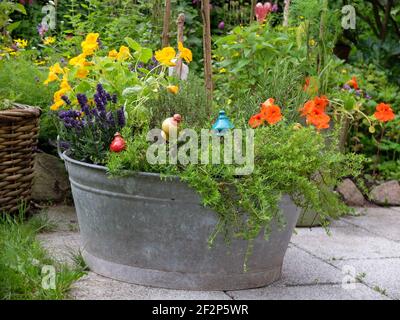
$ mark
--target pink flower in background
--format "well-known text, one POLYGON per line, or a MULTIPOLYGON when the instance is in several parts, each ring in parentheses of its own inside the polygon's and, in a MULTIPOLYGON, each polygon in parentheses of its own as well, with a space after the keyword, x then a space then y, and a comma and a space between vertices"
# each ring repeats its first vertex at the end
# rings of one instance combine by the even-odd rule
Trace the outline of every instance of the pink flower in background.
POLYGON ((218 29, 223 30, 225 26, 225 25, 224 21, 221 21, 218 25, 218 29))
POLYGON ((272 10, 273 7, 271 3, 269 2, 267 2, 263 4, 260 2, 256 4, 255 9, 255 15, 258 22, 260 23, 264 22, 267 16, 272 10))
POLYGON ((33 4, 33 0, 27 0, 29 1, 23 0, 19 0, 19 1, 22 5, 26 5, 27 2, 30 6, 31 5, 33 4))
POLYGON ((41 23, 41 25, 40 23, 37 27, 37 30, 40 36, 40 37, 44 38, 43 37, 48 30, 48 26, 45 25, 41 23))
POLYGON ((273 4, 271 11, 275 13, 276 12, 278 11, 278 6, 275 2, 275 4, 273 4))

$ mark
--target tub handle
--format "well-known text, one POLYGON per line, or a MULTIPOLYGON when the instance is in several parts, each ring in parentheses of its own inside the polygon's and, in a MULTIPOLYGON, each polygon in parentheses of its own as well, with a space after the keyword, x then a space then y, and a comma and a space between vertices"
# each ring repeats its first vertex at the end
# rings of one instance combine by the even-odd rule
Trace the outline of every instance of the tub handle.
POLYGON ((60 143, 60 137, 61 136, 57 135, 57 151, 58 155, 61 159, 62 160, 64 161, 63 152, 62 154, 60 143))

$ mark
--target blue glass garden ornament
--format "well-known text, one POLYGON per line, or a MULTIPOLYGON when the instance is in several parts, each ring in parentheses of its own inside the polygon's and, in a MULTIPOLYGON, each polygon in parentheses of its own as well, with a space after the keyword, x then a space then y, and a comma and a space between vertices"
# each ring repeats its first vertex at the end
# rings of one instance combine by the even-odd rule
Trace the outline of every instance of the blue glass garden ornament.
POLYGON ((221 110, 216 121, 212 126, 212 129, 215 134, 219 136, 223 136, 227 131, 234 128, 234 126, 226 115, 225 111, 223 110, 221 110))

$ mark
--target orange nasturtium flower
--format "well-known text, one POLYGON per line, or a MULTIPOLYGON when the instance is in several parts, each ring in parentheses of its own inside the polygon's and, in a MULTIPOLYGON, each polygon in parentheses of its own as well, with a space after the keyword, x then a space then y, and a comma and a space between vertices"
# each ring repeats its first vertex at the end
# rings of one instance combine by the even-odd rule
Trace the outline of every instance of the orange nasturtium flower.
POLYGON ((261 104, 261 115, 262 113, 264 119, 270 124, 274 124, 278 122, 282 119, 282 116, 280 107, 274 104, 275 100, 273 98, 269 98, 268 100, 261 104))
POLYGON ((270 124, 274 124, 280 121, 281 121, 282 117, 281 110, 279 106, 274 104, 275 100, 272 98, 268 98, 265 102, 261 104, 260 113, 257 114, 252 116, 249 121, 249 125, 253 128, 255 128, 261 125, 265 122, 266 122, 270 124))
POLYGON ((376 108, 376 112, 374 114, 375 118, 380 121, 383 122, 385 122, 393 120, 395 117, 395 115, 390 105, 389 104, 381 103, 379 104, 378 104, 376 108))
POLYGON ((330 117, 324 112, 316 108, 314 108, 307 116, 307 123, 312 125, 318 129, 319 130, 324 129, 328 129, 329 127, 330 117))
POLYGON ((264 123, 265 120, 264 119, 261 113, 257 113, 259 114, 254 115, 250 118, 249 123, 250 127, 255 128, 256 128, 264 123))
POLYGON ((167 86, 167 91, 174 94, 177 94, 179 90, 179 87, 174 85, 171 85, 167 86))
POLYGON ((167 66, 174 66, 177 65, 173 62, 172 61, 175 57, 176 59, 176 53, 173 47, 166 47, 161 50, 156 51, 155 54, 155 59, 161 64, 167 66))
POLYGON ((354 75, 351 80, 349 80, 346 84, 353 88, 353 89, 358 90, 359 88, 356 77, 354 75))
POLYGON ((306 117, 306 123, 315 126, 319 130, 329 128, 330 117, 324 112, 329 102, 328 98, 325 96, 316 97, 312 100, 307 101, 304 105, 300 110, 301 116, 306 117))

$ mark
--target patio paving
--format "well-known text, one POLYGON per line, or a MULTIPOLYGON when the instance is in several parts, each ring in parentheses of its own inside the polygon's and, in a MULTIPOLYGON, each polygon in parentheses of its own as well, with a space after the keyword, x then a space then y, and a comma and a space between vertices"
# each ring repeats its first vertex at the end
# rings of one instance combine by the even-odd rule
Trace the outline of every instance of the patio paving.
MULTIPOLYGON (((320 299, 357 300, 368 299, 375 300, 400 299, 400 207, 390 208, 372 207, 368 208, 356 208, 357 216, 350 216, 334 222, 330 228, 330 235, 322 228, 297 228, 292 237, 284 262, 282 279, 273 284, 263 288, 235 291, 190 291, 162 289, 130 284, 109 279, 90 272, 76 283, 71 293, 72 299, 162 299, 166 300, 183 299, 255 299, 259 300, 292 299, 320 299)), ((54 231, 40 234, 39 237, 43 244, 55 258, 65 261, 71 261, 71 253, 79 251, 79 235, 74 207, 58 206, 50 208, 44 212, 57 226, 54 231)))

